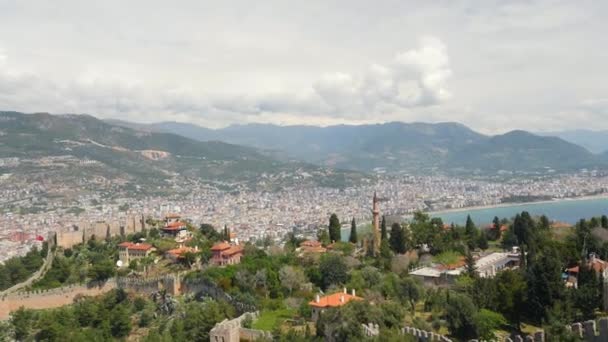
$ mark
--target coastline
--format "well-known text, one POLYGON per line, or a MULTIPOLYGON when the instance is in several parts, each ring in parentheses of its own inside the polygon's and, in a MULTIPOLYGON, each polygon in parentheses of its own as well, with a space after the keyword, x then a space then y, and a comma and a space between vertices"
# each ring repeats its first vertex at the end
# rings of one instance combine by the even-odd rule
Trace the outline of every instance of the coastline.
POLYGON ((433 211, 425 212, 426 213, 432 216, 432 215, 452 213, 482 210, 499 208, 532 205, 536 205, 559 202, 566 201, 581 201, 599 199, 608 199, 608 193, 603 193, 605 194, 592 195, 573 197, 569 197, 550 200, 537 201, 514 203, 504 203, 493 205, 486 205, 474 206, 441 210, 437 211, 433 211))

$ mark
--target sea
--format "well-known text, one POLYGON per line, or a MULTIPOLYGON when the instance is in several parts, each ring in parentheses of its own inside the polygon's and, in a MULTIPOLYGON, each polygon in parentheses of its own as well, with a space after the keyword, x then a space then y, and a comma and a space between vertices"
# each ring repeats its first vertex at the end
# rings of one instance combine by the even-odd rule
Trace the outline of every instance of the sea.
POLYGON ((516 204, 518 205, 481 208, 464 209, 456 211, 433 212, 428 214, 432 217, 440 217, 444 223, 464 225, 468 214, 478 226, 492 222, 493 218, 497 216, 500 218, 511 218, 523 211, 527 211, 533 216, 545 215, 551 220, 574 224, 582 218, 588 219, 595 216, 608 215, 608 198, 592 198, 588 199, 566 199, 547 202, 516 204))

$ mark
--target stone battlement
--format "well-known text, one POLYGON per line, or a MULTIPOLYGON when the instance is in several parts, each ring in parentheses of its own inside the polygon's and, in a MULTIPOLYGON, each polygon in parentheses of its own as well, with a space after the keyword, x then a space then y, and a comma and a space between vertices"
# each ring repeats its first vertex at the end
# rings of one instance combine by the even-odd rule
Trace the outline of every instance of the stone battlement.
POLYGON ((406 326, 401 329, 401 333, 404 335, 410 335, 414 337, 421 342, 433 341, 444 342, 452 342, 452 340, 445 336, 432 332, 419 329, 412 327, 406 326))
POLYGON ((215 325, 211 330, 209 334, 211 342, 229 342, 250 341, 254 341, 260 339, 267 339, 272 340, 272 335, 270 332, 259 330, 244 328, 242 326, 242 322, 246 319, 256 320, 259 316, 259 312, 249 312, 231 320, 226 319, 223 321, 215 325))

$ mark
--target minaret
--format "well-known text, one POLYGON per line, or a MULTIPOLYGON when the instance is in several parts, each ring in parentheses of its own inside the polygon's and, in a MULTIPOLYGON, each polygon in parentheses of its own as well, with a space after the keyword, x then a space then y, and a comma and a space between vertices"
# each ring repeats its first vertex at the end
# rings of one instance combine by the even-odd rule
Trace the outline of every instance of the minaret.
POLYGON ((381 237, 379 216, 380 212, 378 202, 377 194, 374 191, 372 212, 373 214, 373 237, 374 255, 378 255, 380 250, 381 237))

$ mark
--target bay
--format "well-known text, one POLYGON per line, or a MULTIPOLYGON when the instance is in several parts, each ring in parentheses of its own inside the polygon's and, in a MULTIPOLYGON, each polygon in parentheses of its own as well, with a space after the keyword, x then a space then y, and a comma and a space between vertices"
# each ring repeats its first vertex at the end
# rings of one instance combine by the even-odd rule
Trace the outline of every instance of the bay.
POLYGON ((495 216, 501 218, 511 218, 523 211, 527 211, 534 216, 546 215, 550 220, 563 222, 573 224, 582 218, 588 219, 594 216, 608 215, 608 198, 573 199, 556 200, 548 202, 528 203, 504 206, 481 208, 461 209, 428 213, 432 217, 440 217, 444 223, 452 223, 464 225, 468 214, 472 219, 478 226, 487 224, 491 222, 495 216))

